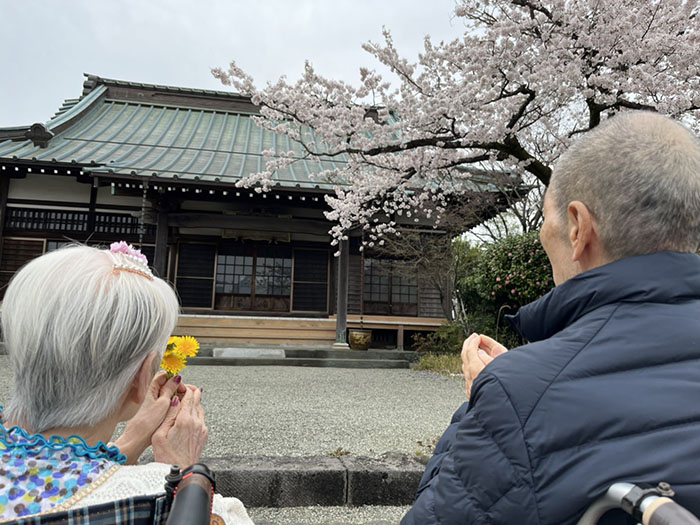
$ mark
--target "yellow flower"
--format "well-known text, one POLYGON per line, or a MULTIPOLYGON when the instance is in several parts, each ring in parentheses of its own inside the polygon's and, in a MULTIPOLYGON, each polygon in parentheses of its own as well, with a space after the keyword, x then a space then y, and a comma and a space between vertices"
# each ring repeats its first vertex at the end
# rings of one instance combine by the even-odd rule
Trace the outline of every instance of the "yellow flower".
POLYGON ((177 336, 170 336, 167 341, 166 348, 168 350, 173 350, 178 343, 181 337, 177 336))
POLYGON ((191 357, 196 355, 199 349, 199 344, 197 340, 193 337, 189 336, 182 336, 176 343, 176 351, 182 355, 186 357, 191 357))
POLYGON ((161 362, 160 367, 168 373, 168 377, 171 377, 176 374, 185 367, 185 357, 179 353, 174 351, 166 351, 163 357, 161 362))

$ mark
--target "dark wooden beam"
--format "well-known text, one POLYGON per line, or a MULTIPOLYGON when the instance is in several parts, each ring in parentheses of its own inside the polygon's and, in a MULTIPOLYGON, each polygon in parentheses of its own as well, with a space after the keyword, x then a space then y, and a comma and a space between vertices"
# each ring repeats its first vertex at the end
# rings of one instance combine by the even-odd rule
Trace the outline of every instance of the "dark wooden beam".
MULTIPOLYGON (((20 205, 57 206, 72 208, 86 209, 90 205, 83 202, 60 202, 44 200, 28 199, 8 199, 8 204, 20 205)), ((95 206, 102 211, 139 211, 141 207, 135 206, 131 206, 107 204, 100 204, 95 206)))
POLYGON ((169 226, 185 228, 224 228, 242 230, 303 233, 319 235, 328 235, 331 226, 330 222, 301 219, 277 217, 266 217, 197 213, 188 213, 180 212, 171 214, 168 216, 169 226))

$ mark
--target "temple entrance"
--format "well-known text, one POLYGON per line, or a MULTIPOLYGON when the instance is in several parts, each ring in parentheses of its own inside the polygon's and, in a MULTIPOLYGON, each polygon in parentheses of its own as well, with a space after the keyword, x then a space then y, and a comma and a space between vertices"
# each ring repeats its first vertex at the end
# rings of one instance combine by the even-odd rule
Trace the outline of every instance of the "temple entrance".
POLYGON ((217 256, 215 308, 221 310, 279 312, 290 312, 291 300, 292 270, 292 248, 285 246, 259 246, 240 243, 222 243, 217 256))
POLYGON ((329 295, 330 250, 310 247, 298 247, 253 241, 225 241, 218 244, 180 243, 178 253, 177 287, 184 308, 195 307, 238 312, 268 312, 272 313, 297 312, 328 313, 329 295))

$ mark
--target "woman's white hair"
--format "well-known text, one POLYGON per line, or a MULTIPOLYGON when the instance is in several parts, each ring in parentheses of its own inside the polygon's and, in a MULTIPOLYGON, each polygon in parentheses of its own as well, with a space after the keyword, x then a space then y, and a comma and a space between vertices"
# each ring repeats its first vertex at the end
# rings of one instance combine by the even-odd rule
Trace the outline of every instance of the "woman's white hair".
POLYGON ((147 355, 155 350, 158 361, 177 322, 179 310, 177 297, 170 285, 155 276, 153 281, 139 274, 113 270, 113 264, 134 264, 122 254, 80 245, 72 245, 46 254, 28 263, 11 279, 2 306, 2 329, 14 376, 14 393, 5 407, 4 420, 20 424, 30 431, 38 432, 57 427, 93 426, 118 410, 120 401, 147 355))

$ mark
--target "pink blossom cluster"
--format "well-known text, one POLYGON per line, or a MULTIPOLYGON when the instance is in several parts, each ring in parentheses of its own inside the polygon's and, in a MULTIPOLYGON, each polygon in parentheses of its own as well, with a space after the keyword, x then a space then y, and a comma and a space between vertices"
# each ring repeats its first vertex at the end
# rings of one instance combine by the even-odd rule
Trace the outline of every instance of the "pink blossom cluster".
POLYGON ((251 97, 261 109, 258 124, 300 143, 303 155, 270 156, 265 169, 240 183, 265 190, 270 185, 272 173, 301 158, 333 162, 334 167, 317 176, 335 185, 335 195, 327 197, 335 240, 342 239, 351 228, 365 228, 369 243, 400 226, 428 220, 437 223, 457 194, 484 190, 484 174, 507 173, 515 178, 526 173, 547 184, 555 161, 573 140, 615 112, 639 109, 656 110, 685 120, 696 131, 700 130, 700 38, 698 5, 695 0, 640 1, 636 0, 459 0, 454 14, 466 27, 464 36, 451 42, 434 42, 425 36, 424 49, 415 63, 400 55, 387 29, 382 43, 367 43, 363 47, 392 72, 393 85, 375 71, 362 68, 357 87, 319 75, 308 62, 301 77, 294 84, 283 78, 258 90, 252 79, 233 62, 227 70, 213 69, 216 78, 251 97))

